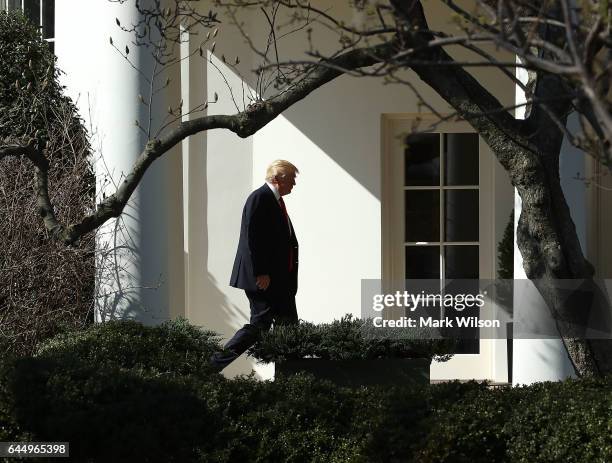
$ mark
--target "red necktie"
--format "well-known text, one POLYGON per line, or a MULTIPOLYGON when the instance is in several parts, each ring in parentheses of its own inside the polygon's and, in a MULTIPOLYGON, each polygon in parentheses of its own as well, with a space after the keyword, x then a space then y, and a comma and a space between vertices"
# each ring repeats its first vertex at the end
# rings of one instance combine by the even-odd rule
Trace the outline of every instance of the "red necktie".
MULTIPOLYGON (((288 225, 290 232, 291 228, 289 217, 287 211, 282 195, 279 199, 279 201, 280 205, 288 225)), ((290 273, 293 269, 293 249, 291 245, 291 243, 289 249, 289 255, 288 270, 290 273)))

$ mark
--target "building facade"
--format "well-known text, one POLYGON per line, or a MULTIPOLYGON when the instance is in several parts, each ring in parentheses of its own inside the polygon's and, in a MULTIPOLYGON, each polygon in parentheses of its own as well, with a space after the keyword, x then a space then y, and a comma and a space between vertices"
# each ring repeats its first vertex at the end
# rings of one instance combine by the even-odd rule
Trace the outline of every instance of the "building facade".
MULTIPOLYGON (((98 233, 101 270, 107 261, 118 262, 121 272, 101 272, 98 279, 98 318, 131 317, 153 324, 181 315, 228 337, 248 319, 248 302, 242 291, 227 286, 239 233, 241 209, 248 194, 263 183, 266 164, 277 158, 287 158, 300 169, 296 188, 286 201, 301 247, 298 313, 303 320, 325 323, 349 313, 360 316, 362 279, 399 280, 415 278, 496 278, 498 247, 512 211, 516 220, 521 207, 506 174, 483 141, 464 122, 445 122, 419 140, 420 159, 406 149, 406 137, 416 121, 433 121, 433 114, 424 113, 415 94, 402 85, 383 85, 381 80, 343 76, 320 88, 245 140, 225 130, 213 130, 193 136, 155 162, 119 220, 108 224, 98 233)), ((65 84, 93 135, 100 195, 113 189, 131 169, 151 133, 164 126, 170 109, 182 101, 183 121, 204 114, 235 114, 260 90, 251 70, 262 63, 235 25, 221 23, 213 52, 210 43, 199 53, 201 39, 184 34, 184 42, 171 51, 181 62, 160 70, 147 49, 133 46, 130 34, 120 28, 142 19, 130 2, 56 0, 53 10, 55 18, 52 38, 65 84), (205 110, 188 115, 206 101, 211 102, 205 110), (238 56, 241 64, 229 65, 238 56)), ((432 365, 432 379, 484 379, 518 384, 570 376, 571 371, 560 340, 487 339, 485 335, 473 342, 466 342, 450 362, 432 365)), ((610 273, 610 250, 604 238, 609 226, 603 213, 612 198, 601 189, 589 189, 575 175, 588 176, 595 166, 565 146, 561 166, 565 190, 585 252, 595 257, 600 274, 610 273)), ((494 68, 477 68, 472 73, 502 102, 511 107, 524 96, 494 68)), ((451 14, 442 3, 424 2, 433 30, 452 29, 451 14)), ((405 74, 419 92, 440 113, 452 113, 450 106, 411 73, 405 74)), ((263 379, 273 376, 273 369, 242 358, 227 370, 229 375, 255 370, 263 379)), ((254 43, 266 39, 265 18, 251 15, 242 26, 254 43)), ((305 43, 290 38, 282 45, 285 56, 300 55, 305 43)), ((21 3, 21 9, 39 7, 39 18, 45 32, 46 0, 21 3)), ((519 251, 515 249, 515 278, 524 278, 519 251)), ((351 20, 352 11, 334 4, 334 12, 351 20)), ((318 40, 324 49, 327 34, 321 30, 318 40)), ((455 51, 455 58, 469 58, 468 52, 455 51)), ((17 6, 3 0, 2 7, 17 6)))

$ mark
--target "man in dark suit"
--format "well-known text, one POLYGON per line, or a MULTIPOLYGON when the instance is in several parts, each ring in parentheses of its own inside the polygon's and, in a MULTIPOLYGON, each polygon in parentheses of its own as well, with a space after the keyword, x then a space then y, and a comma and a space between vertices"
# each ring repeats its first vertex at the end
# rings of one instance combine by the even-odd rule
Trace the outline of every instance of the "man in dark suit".
POLYGON ((244 290, 250 304, 250 322, 244 325, 226 344, 223 351, 215 353, 211 358, 211 364, 220 371, 256 342, 262 332, 268 330, 272 324, 297 323, 298 319, 295 298, 297 290, 298 260, 298 242, 282 197, 290 193, 295 183, 295 179, 298 169, 288 161, 276 160, 268 168, 266 174, 266 183, 249 195, 243 209, 239 243, 230 280, 230 285, 244 290))

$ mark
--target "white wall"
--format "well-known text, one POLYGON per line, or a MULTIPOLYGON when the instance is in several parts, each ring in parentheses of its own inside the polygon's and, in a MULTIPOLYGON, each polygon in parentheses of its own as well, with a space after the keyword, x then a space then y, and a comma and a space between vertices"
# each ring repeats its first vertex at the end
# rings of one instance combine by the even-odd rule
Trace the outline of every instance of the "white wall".
MULTIPOLYGON (((172 290, 184 293, 184 312, 192 322, 214 329, 228 339, 248 318, 248 302, 242 291, 230 288, 228 283, 237 245, 242 207, 249 193, 262 184, 267 163, 278 158, 287 158, 300 169, 296 187, 287 199, 287 206, 300 243, 300 278, 297 302, 300 318, 314 322, 328 321, 348 313, 358 314, 360 310, 360 283, 362 278, 381 278, 381 118, 383 114, 420 112, 416 97, 406 86, 382 85, 381 80, 343 76, 320 89, 282 114, 254 136, 244 140, 225 130, 215 130, 193 137, 182 144, 182 154, 174 156, 181 162, 168 170, 182 186, 172 193, 181 197, 183 206, 167 205, 168 223, 183 226, 181 211, 185 214, 184 232, 173 231, 174 241, 167 254, 181 267, 172 267, 176 280, 171 284, 172 290)), ((93 121, 98 121, 111 114, 100 126, 104 150, 120 153, 128 166, 142 143, 127 126, 136 116, 134 98, 140 83, 116 54, 108 53, 110 30, 118 46, 123 47, 127 41, 116 32, 114 21, 119 5, 101 0, 86 4, 72 0, 58 0, 57 48, 61 64, 68 73, 66 81, 74 94, 91 91, 93 121), (73 21, 75 17, 96 19, 91 21, 73 21)), ((202 114, 233 114, 237 112, 227 87, 231 87, 241 111, 257 84, 250 71, 261 62, 234 27, 225 23, 220 28, 215 51, 209 63, 196 54, 181 64, 182 97, 187 108, 191 108, 218 93, 219 101, 202 114), (236 68, 230 68, 219 60, 224 54, 231 63, 238 54, 242 62, 236 68), (238 72, 248 75, 244 86, 238 72), (243 104, 243 88, 247 99, 243 104)), ((512 87, 493 70, 477 69, 473 71, 504 103, 512 103, 512 87)), ((280 57, 299 56, 306 49, 303 33, 284 38, 279 47, 280 57)), ((439 4, 426 2, 432 28, 441 29, 451 27, 449 10, 439 4)), ((443 113, 450 111, 446 104, 411 73, 406 73, 425 99, 443 113)), ((263 18, 246 17, 245 28, 255 44, 267 36, 263 18)), ((337 39, 323 30, 314 34, 321 50, 337 47, 337 39)), ((250 371, 253 362, 242 359, 226 370, 227 375, 250 371)), ((349 9, 335 2, 317 2, 334 7, 330 12, 350 17, 349 9)), ((194 40, 180 48, 184 57, 199 44, 194 40)), ((270 377, 271 369, 258 367, 260 377, 270 377)), ((142 266, 133 265, 134 274, 143 271, 142 266)), ((81 103, 82 115, 87 116, 87 105, 81 103)))
MULTIPOLYGON (((194 321, 219 331, 227 338, 248 319, 248 300, 241 291, 229 287, 228 282, 237 245, 241 211, 247 195, 264 182, 265 168, 273 159, 284 158, 295 164, 300 170, 296 186, 286 202, 300 245, 300 274, 297 301, 299 317, 307 321, 320 322, 336 319, 347 313, 360 314, 360 280, 381 277, 381 116, 390 113, 418 113, 416 96, 405 86, 385 85, 378 79, 343 76, 327 84, 286 111, 249 139, 245 141, 226 131, 212 131, 206 134, 206 190, 206 211, 192 202, 189 221, 199 220, 196 215, 203 212, 207 220, 201 221, 202 232, 193 231, 191 243, 199 235, 206 243, 206 264, 188 277, 196 289, 190 290, 189 316, 194 321)), ((218 36, 214 64, 227 70, 224 74, 233 85, 235 95, 241 95, 241 85, 235 73, 226 69, 218 59, 223 54, 232 62, 237 53, 241 59, 240 68, 247 71, 259 64, 259 58, 246 47, 238 33, 223 25, 218 36)), ((218 91, 221 103, 210 107, 209 113, 236 113, 223 80, 213 65, 209 64, 205 70, 207 94, 218 91)), ((495 71, 477 70, 478 75, 507 103, 512 103, 512 84, 501 81, 495 71)), ((279 50, 281 57, 298 56, 304 51, 306 42, 297 36, 282 40, 279 50)), ((411 78, 428 101, 444 113, 450 110, 439 97, 410 73, 411 78)), ((247 29, 254 43, 259 44, 258 39, 265 39, 266 29, 259 18, 247 17, 247 29)), ((432 13, 432 27, 449 27, 450 14, 444 9, 432 13)), ((249 371, 253 363, 245 362, 227 369, 226 375, 249 371)), ((314 34, 321 47, 335 47, 338 41, 325 40, 325 33, 314 34)), ((261 377, 269 377, 271 370, 257 368, 261 377)), ((428 9, 445 8, 427 3, 428 9)), ((336 2, 326 2, 341 9, 336 2)), ((256 86, 251 76, 251 89, 256 86)))

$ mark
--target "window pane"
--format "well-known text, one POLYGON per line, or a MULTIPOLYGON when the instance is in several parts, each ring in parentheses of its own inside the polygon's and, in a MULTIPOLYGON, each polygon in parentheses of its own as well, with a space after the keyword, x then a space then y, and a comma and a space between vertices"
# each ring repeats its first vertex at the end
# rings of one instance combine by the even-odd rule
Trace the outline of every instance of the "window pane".
POLYGON ((406 246, 405 253, 405 279, 440 279, 440 246, 406 246))
POLYGON ((479 185, 479 144, 478 135, 473 133, 460 133, 456 134, 444 134, 445 185, 479 185))
POLYGON ((21 0, 9 0, 8 3, 8 9, 11 10, 21 10, 21 0))
POLYGON ((445 247, 445 277, 448 279, 479 279, 479 246, 475 245, 450 245, 445 247))
POLYGON ((55 12, 55 0, 43 0, 43 38, 55 38, 54 22, 55 12))
POLYGON ((6 0, 0 0, 0 11, 6 11, 6 0))
POLYGON ((409 135, 405 140, 406 146, 404 151, 405 161, 405 186, 439 186, 440 166, 440 134, 427 134, 409 135))
POLYGON ((479 190, 471 189, 466 190, 445 190, 445 241, 479 241, 479 190))
MULTIPOLYGON (((457 245, 455 246, 445 246, 445 278, 450 279, 479 279, 479 246, 457 245)), ((479 353, 479 329, 475 327, 461 327, 455 326, 454 335, 459 339, 453 353, 462 354, 474 354, 479 353)), ((479 292, 478 281, 455 280, 445 286, 445 294, 451 294, 455 296, 461 294, 465 296, 470 295, 476 296, 479 292)), ((479 317, 480 309, 476 307, 465 307, 460 312, 456 308, 450 308, 445 312, 448 317, 479 317)))
POLYGON ((34 25, 39 26, 40 24, 40 0, 24 0, 24 14, 34 25))
POLYGON ((440 241, 440 237, 439 216, 440 212, 439 203, 440 194, 439 190, 410 190, 405 192, 405 240, 409 242, 423 241, 430 242, 436 242, 440 241))

